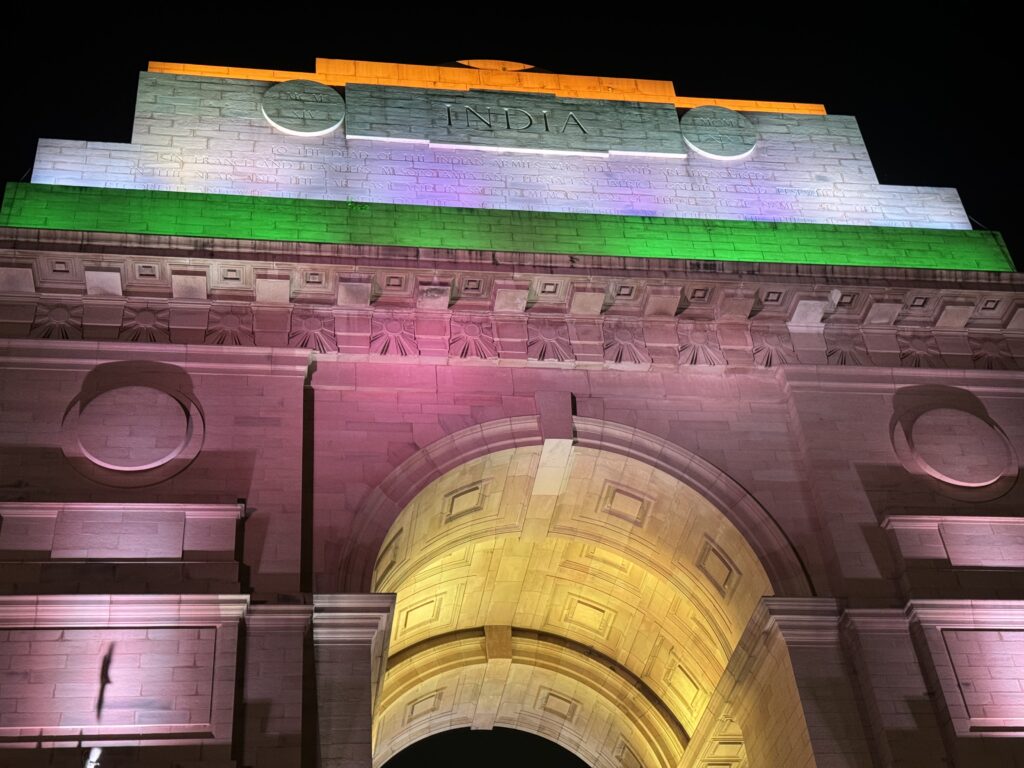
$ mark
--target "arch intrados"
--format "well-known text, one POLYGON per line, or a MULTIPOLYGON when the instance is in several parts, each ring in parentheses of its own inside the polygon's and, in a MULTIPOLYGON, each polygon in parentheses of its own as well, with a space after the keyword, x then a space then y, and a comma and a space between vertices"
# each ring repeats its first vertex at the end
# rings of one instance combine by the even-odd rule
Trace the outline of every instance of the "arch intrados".
MULTIPOLYGON (((777 522, 739 483, 709 462, 686 449, 653 434, 614 422, 575 416, 573 420, 574 442, 579 446, 608 451, 636 459, 662 471, 701 494, 736 527, 760 561, 777 596, 802 597, 815 595, 812 581, 793 544, 777 522)), ((397 518, 418 493, 439 477, 463 464, 486 455, 508 449, 539 445, 545 442, 537 416, 501 419, 473 426, 439 439, 397 466, 369 496, 359 512, 338 577, 341 592, 373 592, 373 570, 388 533, 397 518)))
MULTIPOLYGON (((547 653, 513 651, 513 663, 541 669, 572 680, 586 688, 622 715, 630 727, 657 756, 661 765, 673 765, 676 761, 669 757, 673 749, 666 739, 674 738, 683 749, 690 743, 690 734, 658 697, 634 674, 611 658, 573 641, 551 633, 527 630, 513 633, 515 638, 539 645, 547 653), (583 667, 588 662, 600 667, 618 685, 607 685, 589 675, 583 667), (631 706, 622 706, 624 690, 637 690, 639 697, 631 706), (567 665, 561 649, 576 650, 576 663, 567 665)), ((399 653, 402 660, 414 659, 425 644, 449 659, 433 657, 426 676, 417 671, 409 673, 421 682, 441 677, 473 664, 487 664, 484 652, 467 654, 466 644, 482 636, 482 630, 462 630, 437 636, 417 647, 411 647, 399 653)), ((591 766, 600 764, 600 754, 578 739, 580 734, 559 730, 556 736, 551 729, 552 720, 522 720, 513 725, 505 721, 495 726, 517 730, 546 738, 569 751, 591 766)), ((419 741, 441 732, 464 727, 461 723, 438 729, 436 721, 424 729, 415 727, 403 729, 405 739, 396 750, 392 741, 381 752, 379 743, 375 748, 374 765, 379 766, 419 741)), ((389 699, 380 699, 379 706, 385 710, 395 704, 406 690, 389 699)))

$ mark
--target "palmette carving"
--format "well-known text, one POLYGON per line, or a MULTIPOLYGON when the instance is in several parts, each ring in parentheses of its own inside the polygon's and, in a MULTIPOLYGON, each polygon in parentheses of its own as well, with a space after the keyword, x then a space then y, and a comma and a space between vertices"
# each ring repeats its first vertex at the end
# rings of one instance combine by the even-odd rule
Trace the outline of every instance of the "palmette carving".
POLYGON ((415 320, 411 317, 385 316, 374 316, 372 320, 369 347, 370 352, 382 356, 414 356, 419 354, 415 331, 415 320))

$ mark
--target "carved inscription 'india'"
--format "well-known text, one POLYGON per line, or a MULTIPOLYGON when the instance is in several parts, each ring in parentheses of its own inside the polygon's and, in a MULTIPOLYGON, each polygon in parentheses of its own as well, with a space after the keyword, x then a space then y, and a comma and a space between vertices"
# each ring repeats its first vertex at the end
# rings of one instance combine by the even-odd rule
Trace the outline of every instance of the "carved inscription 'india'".
POLYGON ((489 107, 477 109, 469 106, 459 106, 451 104, 445 104, 447 123, 449 127, 483 130, 533 131, 538 132, 565 133, 571 130, 587 136, 588 131, 574 112, 570 111, 563 116, 544 109, 534 113, 522 108, 508 107, 489 107))

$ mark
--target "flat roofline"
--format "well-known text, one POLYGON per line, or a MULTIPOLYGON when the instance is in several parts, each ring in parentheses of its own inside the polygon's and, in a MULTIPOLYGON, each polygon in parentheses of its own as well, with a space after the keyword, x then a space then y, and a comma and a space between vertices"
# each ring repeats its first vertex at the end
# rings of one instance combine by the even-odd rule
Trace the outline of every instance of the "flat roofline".
POLYGON ((473 89, 501 90, 512 92, 550 93, 559 97, 672 104, 678 108, 691 108, 708 105, 724 107, 737 111, 826 115, 824 104, 678 96, 671 81, 613 77, 568 75, 527 70, 506 71, 467 67, 416 65, 341 59, 316 58, 315 72, 308 72, 150 61, 147 70, 154 73, 276 82, 299 79, 315 81, 329 86, 342 87, 352 83, 463 91, 473 89))

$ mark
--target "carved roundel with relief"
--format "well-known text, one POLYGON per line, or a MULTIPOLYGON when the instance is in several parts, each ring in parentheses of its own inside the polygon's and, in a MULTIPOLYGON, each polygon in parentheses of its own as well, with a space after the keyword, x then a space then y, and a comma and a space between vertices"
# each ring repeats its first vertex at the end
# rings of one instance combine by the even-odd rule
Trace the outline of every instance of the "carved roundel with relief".
POLYGON ((968 493, 978 500, 1000 496, 1012 487, 1018 475, 1018 461, 1012 445, 1000 426, 986 412, 974 412, 953 406, 937 406, 913 409, 893 421, 891 436, 898 458, 910 473, 930 477, 958 496, 968 493))
POLYGON ((757 130, 749 119, 741 113, 726 108, 714 106, 702 106, 688 110, 679 121, 684 141, 690 149, 699 155, 718 160, 730 160, 741 159, 751 154, 755 148, 758 137, 757 130))
POLYGON ((276 84, 266 91, 261 100, 261 111, 269 123, 276 129, 286 134, 304 137, 324 136, 336 130, 343 122, 346 108, 344 98, 334 89, 313 81, 301 80, 292 80, 276 84))
POLYGON ((127 384, 80 392, 67 407, 62 424, 62 452, 77 471, 95 482, 118 487, 138 487, 158 483, 179 473, 197 456, 203 444, 205 429, 203 414, 197 402, 183 392, 151 382, 143 384, 127 384))

